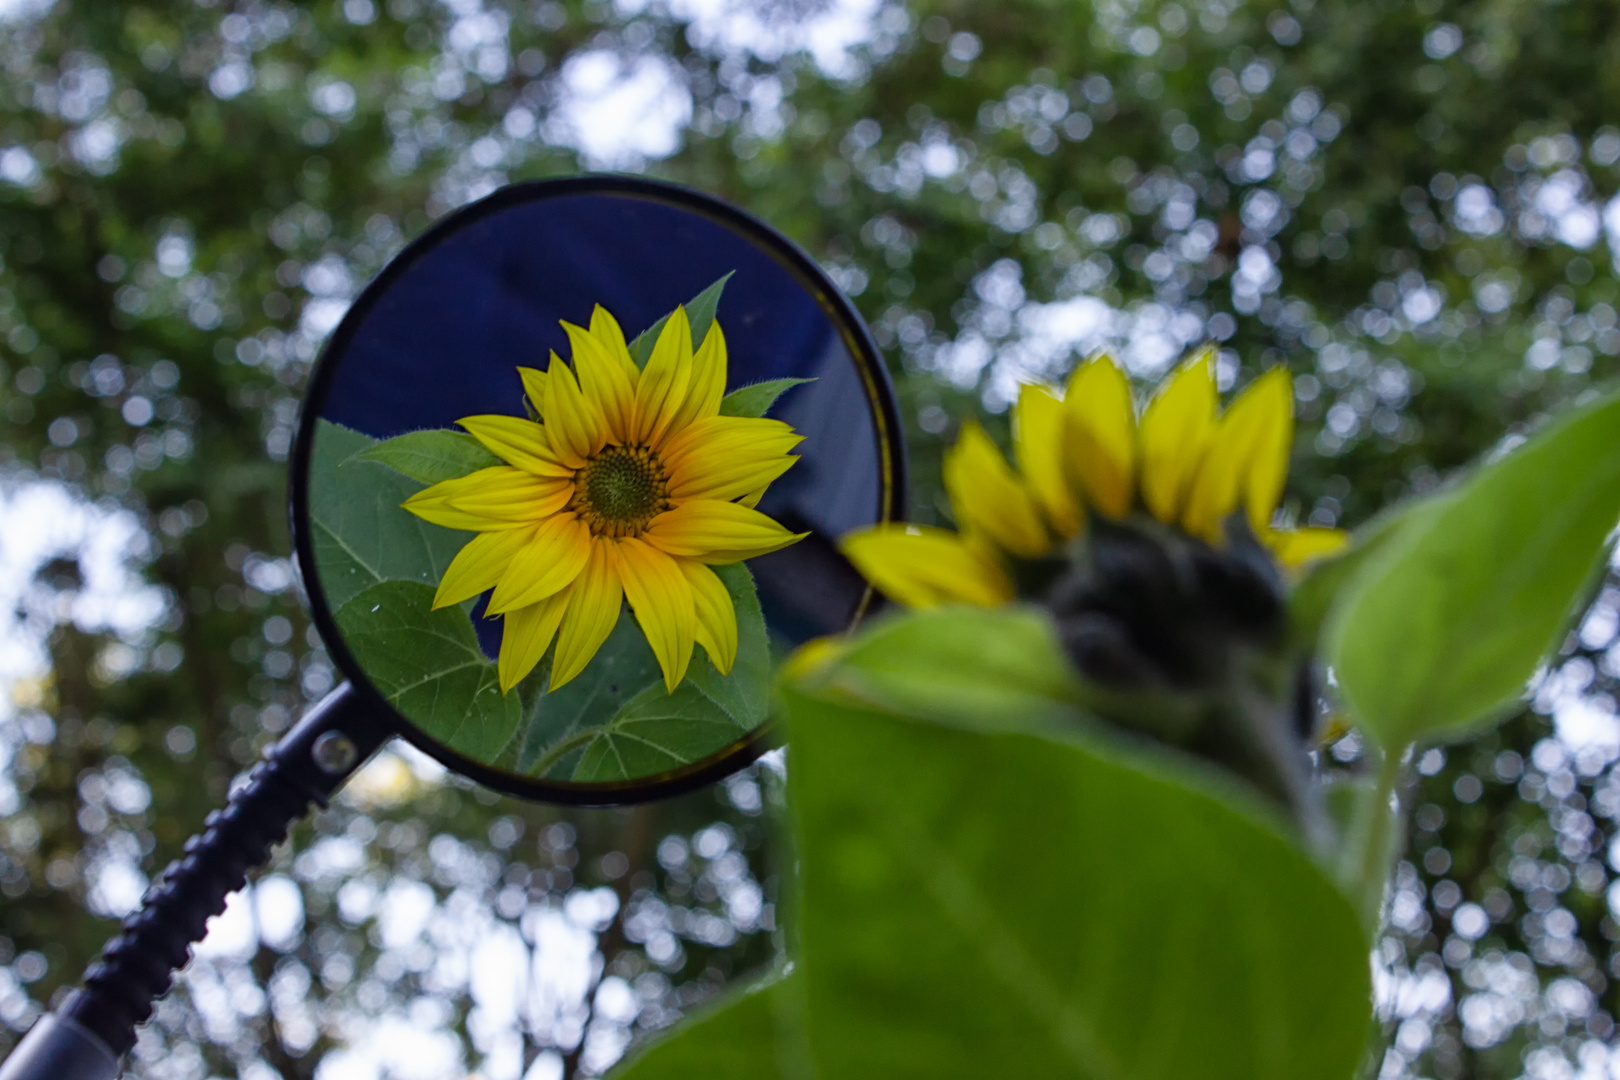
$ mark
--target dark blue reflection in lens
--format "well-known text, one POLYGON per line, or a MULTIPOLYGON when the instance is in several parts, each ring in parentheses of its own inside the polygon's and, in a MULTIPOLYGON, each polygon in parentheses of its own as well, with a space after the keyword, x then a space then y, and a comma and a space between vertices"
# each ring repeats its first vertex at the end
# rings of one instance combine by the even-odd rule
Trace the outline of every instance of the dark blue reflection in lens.
MULTIPOLYGON (((840 630, 850 620, 865 586, 833 547, 838 536, 880 517, 880 448, 867 389, 834 325, 816 299, 773 255, 723 225, 677 206, 626 196, 569 194, 508 206, 454 232, 420 256, 375 300, 342 353, 322 416, 380 439, 419 429, 451 427, 461 417, 486 413, 523 414, 518 365, 546 368, 550 351, 569 355, 560 319, 584 325, 598 302, 612 312, 630 338, 731 271, 718 314, 729 344, 729 389, 777 377, 813 377, 817 381, 788 391, 771 412, 805 435, 798 464, 773 485, 759 508, 792 529, 814 533, 796 546, 751 562, 772 632, 789 643, 840 630)), ((498 651, 499 624, 479 619, 480 638, 491 657, 498 651)))

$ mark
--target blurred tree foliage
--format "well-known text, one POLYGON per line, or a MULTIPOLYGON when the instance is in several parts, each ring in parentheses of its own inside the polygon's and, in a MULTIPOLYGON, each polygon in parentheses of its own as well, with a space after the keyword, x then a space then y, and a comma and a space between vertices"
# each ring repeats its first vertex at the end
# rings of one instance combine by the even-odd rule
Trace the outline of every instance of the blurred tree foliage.
MULTIPOLYGON (((75 979, 149 875, 172 857, 239 770, 335 677, 304 617, 286 555, 285 462, 309 365, 348 300, 400 245, 444 212, 507 181, 600 166, 647 170, 730 198, 798 238, 857 299, 893 365, 912 433, 915 517, 943 517, 936 461, 964 416, 1003 414, 1018 381, 1059 378, 1079 354, 1109 346, 1149 380, 1190 344, 1217 338, 1228 387, 1277 362, 1294 368, 1301 423, 1288 511, 1301 521, 1352 524, 1529 425, 1617 369, 1620 10, 1601 0, 1458 2, 970 2, 342 0, 323 2, 12 2, 0 35, 0 405, 5 417, 6 533, 51 539, 11 581, 12 698, 0 734, 0 1047, 75 979), (120 557, 157 591, 150 618, 118 621, 89 549, 122 522, 133 539, 120 557), (83 501, 80 531, 28 514, 28 494, 55 487, 83 501)), ((490 1078, 602 1073, 637 1033, 657 1027, 780 949, 767 810, 781 792, 769 767, 687 799, 611 814, 521 806, 446 780, 415 759, 391 755, 283 850, 242 943, 206 955, 142 1037, 134 1071, 147 1076, 308 1075, 347 1052, 404 1078, 475 1067, 490 1078)), ((1385 1076, 1560 1077, 1604 1069, 1619 1003, 1606 848, 1620 810, 1618 586, 1612 578, 1522 717, 1481 742, 1422 757, 1413 836, 1378 959, 1379 1011, 1394 1039, 1385 1076)), ((1353 736, 1330 753, 1353 763, 1353 736)))

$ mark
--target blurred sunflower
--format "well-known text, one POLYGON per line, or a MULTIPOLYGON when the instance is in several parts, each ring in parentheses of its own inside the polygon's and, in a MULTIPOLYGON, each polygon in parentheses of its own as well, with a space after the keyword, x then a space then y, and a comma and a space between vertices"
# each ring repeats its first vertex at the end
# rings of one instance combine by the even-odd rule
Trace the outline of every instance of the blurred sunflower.
POLYGON ((672 691, 685 677, 694 643, 701 644, 720 673, 729 673, 737 651, 737 618, 728 590, 709 566, 730 564, 780 549, 802 539, 754 508, 768 486, 798 459, 788 452, 802 439, 783 421, 719 415, 728 375, 725 338, 716 321, 694 353, 687 313, 678 307, 660 332, 645 368, 637 369, 617 320, 597 305, 588 330, 563 322, 572 350, 572 368, 552 352, 548 371, 518 368, 536 420, 500 415, 469 416, 458 423, 505 463, 430 486, 402 504, 422 519, 449 528, 477 532, 448 566, 435 595, 434 608, 457 604, 493 588, 487 612, 505 619, 497 669, 503 694, 533 670, 556 638, 549 685, 554 690, 580 674, 611 631, 627 598, 672 691))
POLYGON ((991 606, 1011 601, 1017 593, 1008 560, 1045 559, 1082 532, 1087 513, 1119 521, 1139 512, 1210 545, 1222 546, 1229 517, 1240 512, 1247 526, 1281 564, 1294 568, 1343 544, 1346 534, 1329 528, 1274 528, 1272 520, 1282 493, 1293 436, 1293 397, 1289 373, 1279 367, 1262 375, 1220 413, 1211 350, 1206 348, 1175 369, 1138 417, 1126 374, 1106 355, 1077 367, 1061 399, 1044 386, 1024 385, 1013 414, 1016 471, 977 424, 969 422, 944 460, 944 483, 960 532, 920 525, 884 524, 845 536, 841 548, 863 575, 891 598, 909 607, 928 607, 949 601, 991 606))

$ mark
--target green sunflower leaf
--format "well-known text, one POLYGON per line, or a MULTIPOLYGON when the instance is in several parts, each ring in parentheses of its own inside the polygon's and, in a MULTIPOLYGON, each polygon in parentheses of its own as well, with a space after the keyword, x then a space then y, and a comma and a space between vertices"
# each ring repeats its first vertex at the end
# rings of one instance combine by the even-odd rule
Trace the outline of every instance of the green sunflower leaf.
POLYGON ((811 697, 789 689, 785 696, 792 741, 789 763, 802 891, 799 924, 811 1056, 820 1076, 986 1076, 1181 1077, 1215 1080, 1287 1080, 1350 1076, 1363 1049, 1370 999, 1366 937, 1350 902, 1289 834, 1267 814, 1191 764, 1100 736, 965 731, 811 697))
POLYGON ((728 272, 695 297, 684 306, 688 317, 694 350, 700 346, 707 335, 716 315, 718 305, 725 287, 734 272, 728 272))
POLYGON ((963 606, 939 609, 923 617, 881 618, 853 639, 835 661, 805 674, 805 681, 827 696, 975 730, 1035 730, 1090 721, 1083 710, 1084 690, 1058 639, 1050 618, 1037 608, 1019 607, 991 610, 963 606))
POLYGON ((433 429, 406 433, 378 443, 357 455, 357 460, 379 462, 424 485, 430 485, 468 475, 481 469, 502 464, 501 460, 469 434, 446 429, 433 429))
POLYGON ((409 720, 429 736, 480 762, 490 763, 512 739, 522 712, 517 695, 500 696, 494 663, 482 654, 468 614, 460 607, 432 611, 432 598, 447 566, 472 535, 426 523, 399 505, 425 485, 366 455, 380 445, 369 436, 322 420, 317 426, 309 482, 310 516, 317 580, 309 585, 324 595, 345 644, 372 684, 409 720))
MULTIPOLYGON (((700 346, 714 319, 725 286, 733 272, 728 272, 684 305, 691 330, 693 349, 700 346)), ((638 368, 644 368, 651 355, 659 335, 670 317, 666 314, 635 338, 628 346, 631 357, 638 368)))
POLYGON ((1070 710, 1061 659, 1039 646, 1023 661, 1014 645, 977 660, 971 645, 995 640, 998 628, 1014 641, 1033 642, 1028 614, 1004 609, 966 622, 949 610, 896 617, 820 664, 805 662, 780 691, 793 745, 788 761, 797 885, 793 973, 693 1019, 627 1063, 617 1080, 845 1077, 1198 1077, 1202 1080, 1348 1079, 1363 1051, 1371 1003, 1368 939, 1350 900, 1268 807, 1200 763, 1102 730, 1070 711, 1070 724, 1018 727, 1018 715, 1043 694, 1070 710), (953 685, 982 684, 973 702, 918 691, 947 668, 958 669, 953 685), (875 705, 859 699, 875 687, 875 705))
POLYGON ((569 752, 586 744, 589 732, 611 719, 632 699, 655 684, 662 690, 662 678, 657 660, 628 607, 622 610, 614 629, 593 658, 576 678, 554 691, 547 691, 544 678, 550 667, 544 663, 523 685, 525 704, 524 730, 516 762, 517 770, 528 775, 567 779, 574 759, 569 752))
POLYGON ((697 1076, 710 1080, 812 1080, 813 1073, 803 1054, 792 1053, 801 1044, 802 976, 790 974, 726 995, 635 1055, 611 1075, 616 1080, 688 1080, 697 1076))
POLYGON ((669 694, 661 680, 638 694, 605 724, 577 735, 582 749, 571 778, 578 782, 610 782, 640 779, 674 770, 711 755, 742 738, 751 729, 737 723, 726 711, 707 698, 691 682, 684 682, 669 694))
POLYGON ((374 687, 425 734, 453 750, 483 764, 495 760, 511 740, 522 716, 517 694, 501 695, 495 664, 484 656, 467 615, 458 607, 432 610, 434 587, 413 582, 385 581, 359 592, 334 614, 344 641, 374 687))
POLYGON ((1456 738, 1500 718, 1516 704, 1539 664, 1560 640, 1604 560, 1610 534, 1620 518, 1620 395, 1611 395, 1547 427, 1522 446, 1480 468, 1430 512, 1422 513, 1356 575, 1324 631, 1325 651, 1353 717, 1378 744, 1395 751, 1420 738, 1456 738))
POLYGON ((1452 493, 1449 488, 1423 497, 1403 501, 1378 514, 1355 531, 1348 545, 1332 555, 1311 563, 1305 576, 1293 590, 1289 602, 1291 633, 1295 641, 1308 650, 1315 648, 1322 626, 1336 603, 1348 599, 1348 587, 1364 567, 1408 528, 1423 528, 1428 515, 1438 512, 1439 504, 1452 493))
POLYGON ((427 523, 399 506, 424 485, 364 455, 378 445, 372 437, 323 420, 316 429, 309 481, 309 512, 317 580, 308 585, 323 592, 329 609, 336 611, 363 589, 383 581, 409 581, 436 586, 445 570, 471 535, 427 523))
POLYGON ((742 417, 764 417, 782 394, 795 386, 816 381, 812 378, 784 378, 765 381, 740 388, 727 394, 721 401, 720 415, 742 417))

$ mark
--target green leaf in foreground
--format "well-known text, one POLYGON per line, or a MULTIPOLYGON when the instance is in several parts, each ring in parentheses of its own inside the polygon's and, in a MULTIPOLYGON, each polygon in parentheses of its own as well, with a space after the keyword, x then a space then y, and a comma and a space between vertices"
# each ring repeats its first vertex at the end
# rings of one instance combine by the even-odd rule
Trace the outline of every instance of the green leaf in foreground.
POLYGON ((1292 591, 1289 602, 1289 621, 1294 640, 1308 651, 1315 649, 1324 623, 1335 605, 1348 601, 1349 586, 1364 567, 1407 529, 1421 529, 1452 493, 1447 490, 1397 504, 1379 514, 1356 530, 1347 546, 1330 556, 1311 563, 1305 576, 1292 591))
POLYGON ((780 395, 795 386, 815 381, 809 378, 784 378, 757 383, 743 387, 729 393, 722 399, 720 410, 721 415, 741 417, 764 417, 780 395))
MULTIPOLYGON (((1016 646, 930 658, 923 641, 946 644, 969 628, 959 611, 906 615, 883 627, 884 647, 864 652, 870 633, 782 690, 790 730, 793 845, 799 866, 799 947, 790 976, 689 1023, 630 1063, 620 1080, 798 1080, 799 1076, 940 1079, 1015 1076, 1126 1080, 1185 1076, 1208 1080, 1349 1080, 1362 1053, 1370 1010, 1369 943, 1350 901, 1273 816, 1218 777, 1177 756, 1096 732, 1092 725, 1017 731, 1014 716, 1049 692, 1066 701, 1065 679, 1040 658, 1016 663, 1016 646), (937 723, 915 718, 972 683, 987 688, 937 723), (910 715, 853 701, 873 689, 910 715), (953 683, 934 694, 916 691, 955 667, 953 683)), ((999 636, 1030 644, 1029 612, 975 612, 974 639, 987 646, 999 636)))
MULTIPOLYGON (((700 346, 714 320, 724 288, 733 272, 728 272, 684 305, 691 332, 693 348, 700 346)), ((670 315, 665 315, 636 337, 629 345, 630 355, 638 368, 644 368, 660 334, 670 315)))
POLYGON ((614 1080, 696 1080, 742 1080, 811 1080, 813 1074, 798 1048, 799 992, 804 979, 791 975, 726 996, 714 1007, 683 1022, 680 1027, 633 1057, 612 1074, 614 1080))
POLYGON ((951 607, 928 613, 882 619, 851 641, 835 660, 806 677, 824 695, 947 724, 965 726, 977 730, 1034 730, 1053 724, 1088 722, 1081 712, 1081 687, 1056 638, 1050 619, 1037 609, 1017 607, 993 611, 968 607, 951 607))
POLYGON ((378 444, 371 437, 323 420, 317 425, 309 481, 309 510, 318 586, 334 612, 362 590, 383 581, 410 581, 436 586, 447 566, 471 535, 431 525, 402 509, 400 504, 424 486, 383 465, 360 457, 378 444))
POLYGON ((481 469, 503 464, 496 456, 469 434, 446 429, 434 429, 406 433, 376 444, 358 455, 359 460, 379 462, 424 485, 429 485, 465 476, 481 469))
POLYGON ((459 753, 486 764, 494 760, 512 739, 522 712, 517 694, 501 695, 494 663, 483 655, 468 616, 457 606, 432 611, 433 586, 406 582, 384 582, 362 591, 334 614, 344 640, 371 681, 384 698, 426 734, 459 753))
POLYGON ((1097 742, 1022 734, 977 734, 845 706, 788 692, 792 753, 789 759, 801 870, 801 933, 810 1043, 819 1075, 917 1078, 1011 1076, 1134 1078, 1196 1076, 1204 1080, 1349 1080, 1362 1049, 1370 1003, 1366 940, 1350 902, 1279 826, 1220 792, 1195 770, 1097 742))
POLYGON ((1604 556, 1605 541, 1620 518, 1620 396, 1610 396, 1554 424, 1505 457, 1486 465, 1367 563, 1330 619, 1325 635, 1328 657, 1355 720, 1382 746, 1395 751, 1422 737, 1455 737, 1495 719, 1518 698, 1543 657, 1558 641, 1604 556))

